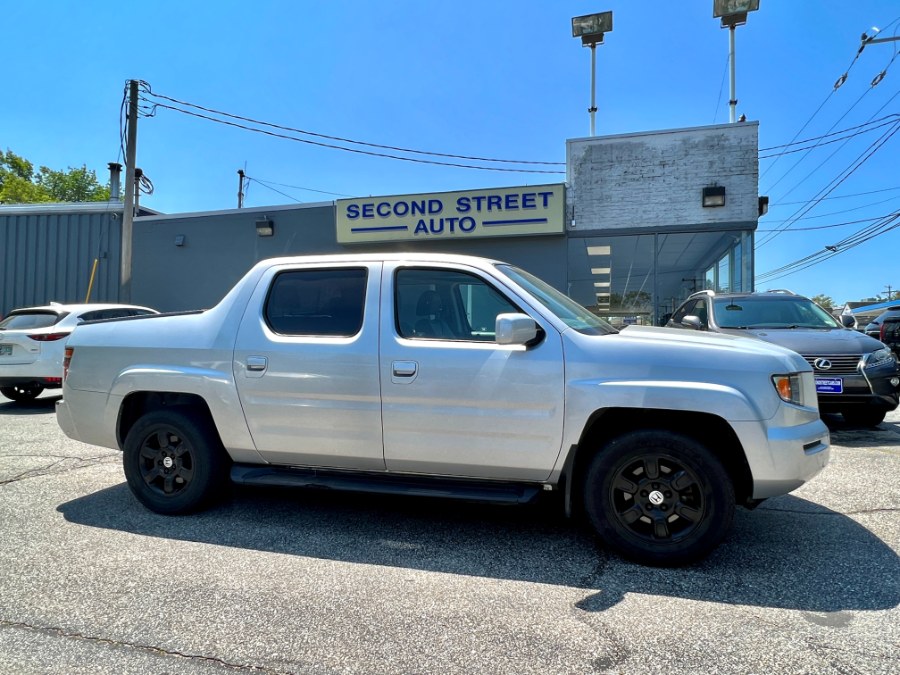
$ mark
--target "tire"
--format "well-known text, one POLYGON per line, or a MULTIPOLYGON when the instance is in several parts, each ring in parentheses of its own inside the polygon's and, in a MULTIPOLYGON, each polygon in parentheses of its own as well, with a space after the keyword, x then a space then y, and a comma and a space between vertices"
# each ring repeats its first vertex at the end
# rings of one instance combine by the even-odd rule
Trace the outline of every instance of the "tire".
POLYGON ((854 426, 869 427, 874 427, 881 423, 885 418, 887 410, 875 408, 859 408, 857 409, 848 409, 842 411, 842 415, 847 423, 854 426))
POLYGON ((0 394, 16 402, 29 402, 33 400, 44 391, 43 387, 36 385, 15 385, 11 387, 0 388, 0 394))
POLYGON ((211 502, 224 484, 227 476, 228 458, 211 423, 185 410, 170 409, 148 413, 139 419, 126 436, 123 453, 123 468, 129 487, 134 495, 145 507, 157 513, 170 515, 188 513, 197 510, 211 502))
POLYGON ((734 489, 731 480, 720 461, 704 446, 691 438, 663 430, 643 430, 628 433, 614 439, 601 448, 592 461, 585 478, 585 508, 596 531, 607 544, 625 557, 640 563, 657 566, 675 566, 688 564, 701 559, 720 543, 730 527, 735 507, 734 489))

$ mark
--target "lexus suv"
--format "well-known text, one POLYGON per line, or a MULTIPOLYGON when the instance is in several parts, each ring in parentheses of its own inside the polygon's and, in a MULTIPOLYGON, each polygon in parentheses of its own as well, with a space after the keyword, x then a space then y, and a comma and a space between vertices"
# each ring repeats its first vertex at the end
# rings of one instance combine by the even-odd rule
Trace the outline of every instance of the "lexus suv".
POLYGON ((751 336, 785 347, 799 353, 813 367, 820 410, 824 412, 840 412, 848 423, 861 426, 874 426, 880 423, 888 412, 897 408, 900 401, 900 370, 896 356, 879 340, 843 326, 824 309, 808 298, 787 291, 718 294, 712 291, 701 291, 692 295, 678 307, 666 325, 672 327, 751 336))
POLYGON ((46 389, 62 388, 64 350, 67 338, 77 325, 85 322, 151 314, 157 314, 156 310, 140 306, 96 303, 68 304, 52 303, 46 306, 16 309, 0 322, 0 394, 16 402, 30 402, 46 389))

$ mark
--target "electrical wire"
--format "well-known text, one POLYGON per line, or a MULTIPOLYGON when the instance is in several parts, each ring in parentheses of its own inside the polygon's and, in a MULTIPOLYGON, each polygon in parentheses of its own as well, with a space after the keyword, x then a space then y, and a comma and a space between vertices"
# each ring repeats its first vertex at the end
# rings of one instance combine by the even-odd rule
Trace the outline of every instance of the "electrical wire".
POLYGON ((263 182, 245 175, 244 178, 248 181, 248 185, 251 182, 255 182, 295 202, 303 204, 303 202, 279 190, 268 185, 263 182))
POLYGON ((254 176, 253 180, 260 183, 268 185, 279 185, 277 186, 307 191, 323 194, 343 197, 352 198, 357 195, 352 195, 321 190, 306 187, 287 184, 256 178, 254 176))
MULTIPOLYGON (((856 211, 889 202, 895 201, 898 197, 892 197, 887 199, 867 203, 862 205, 847 209, 809 216, 809 215, 794 219, 794 221, 823 218, 856 211)), ((765 224, 772 224, 788 222, 791 219, 775 220, 769 220, 767 217, 765 224)))
POLYGON ((891 124, 897 121, 900 117, 900 113, 893 113, 877 120, 843 130, 801 141, 792 142, 787 144, 770 148, 760 149, 760 153, 779 148, 786 148, 795 145, 803 145, 817 140, 820 141, 810 148, 796 148, 792 150, 784 150, 776 155, 760 155, 758 159, 762 160, 803 151, 806 150, 811 150, 843 140, 848 140, 891 124), (833 136, 841 136, 831 140, 822 142, 822 139, 828 138, 833 136), (855 130, 859 130, 846 136, 839 135, 855 130))
POLYGON ((775 269, 766 272, 756 276, 756 280, 768 282, 806 269, 867 242, 900 226, 900 210, 879 218, 873 224, 861 229, 835 244, 826 246, 821 250, 775 269))
MULTIPOLYGON (((555 162, 488 158, 427 151, 360 141, 342 137, 323 134, 277 124, 263 121, 214 109, 153 92, 148 82, 141 81, 142 93, 148 96, 169 101, 178 105, 205 111, 214 115, 235 119, 257 125, 324 139, 363 146, 407 153, 466 160, 496 163, 506 163, 532 165, 542 165, 565 166, 565 162, 555 162)), ((145 99, 151 105, 158 105, 151 100, 145 99)))
MULTIPOLYGON (((837 199, 844 199, 890 191, 895 191, 900 190, 900 186, 894 186, 896 187, 885 188, 877 190, 827 197, 822 198, 820 201, 837 199)), ((782 206, 802 204, 807 204, 810 200, 802 200, 800 201, 771 203, 769 207, 770 209, 782 206)))
MULTIPOLYGON (((874 218, 870 218, 851 221, 847 221, 840 223, 836 223, 828 225, 815 226, 796 228, 792 228, 788 233, 822 230, 829 229, 867 222, 872 222, 880 219, 882 217, 876 217, 874 218)), ((780 230, 772 229, 758 229, 754 232, 775 232, 780 230)))
POLYGON ((900 121, 898 121, 877 140, 859 155, 856 159, 813 198, 810 203, 796 211, 788 220, 783 227, 779 228, 779 232, 769 235, 755 245, 757 250, 773 240, 782 232, 790 227, 791 223, 804 215, 821 202, 822 199, 833 191, 879 150, 900 128, 900 121))
POLYGON ((564 174, 564 171, 543 170, 535 169, 519 169, 500 167, 489 167, 434 160, 428 160, 344 147, 337 145, 325 143, 260 129, 199 113, 186 110, 158 102, 153 104, 154 114, 157 107, 170 110, 209 121, 253 132, 315 146, 345 151, 351 153, 422 164, 446 166, 496 172, 543 174, 564 174))

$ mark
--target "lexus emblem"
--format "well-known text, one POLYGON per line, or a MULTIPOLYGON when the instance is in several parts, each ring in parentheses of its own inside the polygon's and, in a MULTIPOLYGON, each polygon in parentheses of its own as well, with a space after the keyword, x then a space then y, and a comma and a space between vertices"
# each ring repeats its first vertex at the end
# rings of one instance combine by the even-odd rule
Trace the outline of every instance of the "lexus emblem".
POLYGON ((832 367, 832 362, 825 358, 817 358, 813 364, 816 370, 830 370, 832 367))

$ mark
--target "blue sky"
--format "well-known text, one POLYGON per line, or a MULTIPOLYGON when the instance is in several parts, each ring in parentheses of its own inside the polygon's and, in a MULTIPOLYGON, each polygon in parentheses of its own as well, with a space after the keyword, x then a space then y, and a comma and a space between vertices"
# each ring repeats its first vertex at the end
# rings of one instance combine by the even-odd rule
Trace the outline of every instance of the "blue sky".
MULTIPOLYGON (((727 33, 712 16, 712 0, 587 2, 583 0, 330 1, 80 3, 52 1, 5 6, 3 103, 0 107, 0 144, 40 165, 61 168, 85 164, 105 180, 107 163, 119 158, 119 111, 126 79, 146 80, 154 93, 251 118, 335 137, 439 153, 563 163, 566 139, 589 135, 590 52, 571 36, 571 17, 606 10, 614 11, 614 28, 598 51, 597 135, 605 135, 728 122, 727 33)), ((771 197, 770 213, 760 221, 756 267, 759 275, 838 244, 883 215, 900 211, 899 133, 889 138, 900 104, 900 42, 870 44, 854 62, 862 32, 882 27, 881 37, 900 35, 900 4, 897 0, 815 1, 763 0, 736 35, 738 113, 760 124, 760 193, 771 197), (767 148, 843 130, 885 117, 886 125, 810 151, 781 155, 767 148), (846 83, 835 92, 832 85, 850 66, 846 83), (882 141, 882 145, 847 177, 841 178, 882 141), (769 242, 772 231, 801 216, 769 242), (875 88, 870 81, 887 67, 887 74, 875 88)), ((155 116, 139 119, 138 163, 156 188, 142 203, 165 213, 235 208, 239 169, 270 185, 252 181, 244 203, 249 206, 325 201, 344 196, 424 192, 564 181, 565 174, 506 173, 391 160, 264 136, 158 108, 155 116)), ((900 288, 900 227, 896 228, 798 273, 758 284, 849 301, 900 288)))

